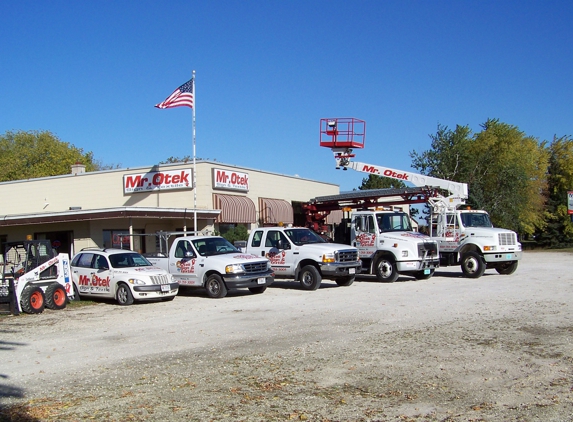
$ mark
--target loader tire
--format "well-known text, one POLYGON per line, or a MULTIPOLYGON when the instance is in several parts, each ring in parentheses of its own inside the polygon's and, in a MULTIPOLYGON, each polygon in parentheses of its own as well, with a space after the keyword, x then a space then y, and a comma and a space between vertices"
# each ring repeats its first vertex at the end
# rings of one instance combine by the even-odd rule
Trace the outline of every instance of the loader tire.
POLYGON ((34 286, 27 286, 23 291, 21 296, 20 303, 23 312, 31 314, 37 314, 43 312, 45 307, 45 296, 43 291, 40 287, 34 286))
POLYGON ((60 310, 65 308, 67 304, 67 297, 65 289, 61 284, 57 283, 52 283, 46 288, 45 295, 45 299, 46 301, 45 306, 50 309, 55 310, 60 310))

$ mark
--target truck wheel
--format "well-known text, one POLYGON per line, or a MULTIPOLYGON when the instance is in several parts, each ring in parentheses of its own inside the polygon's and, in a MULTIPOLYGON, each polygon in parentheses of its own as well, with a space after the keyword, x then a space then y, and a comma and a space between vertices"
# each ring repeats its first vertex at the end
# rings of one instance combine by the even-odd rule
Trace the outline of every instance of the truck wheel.
POLYGON ((116 295, 116 299, 119 305, 123 306, 127 306, 133 304, 134 300, 133 296, 129 287, 124 283, 119 283, 116 295))
POLYGON ((249 288, 249 292, 250 291, 255 294, 259 294, 263 293, 266 289, 268 287, 264 286, 260 286, 258 287, 253 287, 249 288))
POLYGON ((424 271, 420 271, 415 273, 414 275, 417 280, 426 280, 432 277, 434 273, 434 271, 436 270, 432 269, 429 274, 425 274, 424 271))
POLYGON ((485 272, 486 266, 481 257, 477 252, 471 251, 466 253, 462 256, 461 265, 462 271, 465 277, 470 278, 478 278, 482 276, 485 272))
POLYGON ((208 278, 205 284, 205 288, 208 296, 211 298, 221 298, 225 297, 227 293, 227 289, 221 277, 217 274, 211 274, 208 278))
POLYGON ((513 274, 516 270, 518 266, 518 261, 512 261, 508 262, 505 262, 501 264, 496 267, 496 271, 500 274, 504 275, 508 275, 513 274))
POLYGON ((375 263, 375 273, 378 280, 384 282, 395 282, 399 276, 395 263, 391 258, 382 257, 375 263))
POLYGON ((307 265, 300 270, 299 279, 301 285, 304 290, 315 290, 319 288, 321 283, 321 274, 315 266, 311 265, 307 265))
POLYGON ((344 277, 340 277, 336 279, 335 278, 336 283, 340 286, 351 286, 355 279, 355 276, 346 276, 344 277))
POLYGON ((67 296, 64 288, 61 284, 57 283, 52 283, 46 288, 45 295, 46 302, 45 306, 50 309, 55 310, 60 310, 65 308, 67 303, 67 296))
POLYGON ((24 289, 22 293, 20 302, 22 310, 26 313, 33 314, 37 314, 43 312, 45 305, 45 296, 43 290, 39 287, 29 286, 24 289))

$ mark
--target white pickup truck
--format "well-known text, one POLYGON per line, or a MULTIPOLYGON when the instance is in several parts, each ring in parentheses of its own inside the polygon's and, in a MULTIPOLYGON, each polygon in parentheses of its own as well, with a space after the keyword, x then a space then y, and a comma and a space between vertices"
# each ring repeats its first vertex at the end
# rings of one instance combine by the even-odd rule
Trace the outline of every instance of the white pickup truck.
POLYGON ((289 278, 299 281, 304 290, 315 290, 319 288, 323 277, 333 279, 341 286, 348 286, 352 284, 356 274, 360 272, 362 265, 358 255, 358 249, 348 245, 327 242, 316 233, 307 228, 297 227, 267 227, 252 230, 246 245, 246 252, 268 258, 277 278, 289 278))
POLYGON ((169 250, 169 255, 161 254, 145 254, 146 258, 155 265, 168 271, 181 286, 189 286, 204 287, 209 297, 214 298, 224 298, 230 289, 248 288, 252 293, 263 293, 274 280, 274 275, 268 259, 264 257, 243 253, 221 236, 185 236, 175 239, 169 250))

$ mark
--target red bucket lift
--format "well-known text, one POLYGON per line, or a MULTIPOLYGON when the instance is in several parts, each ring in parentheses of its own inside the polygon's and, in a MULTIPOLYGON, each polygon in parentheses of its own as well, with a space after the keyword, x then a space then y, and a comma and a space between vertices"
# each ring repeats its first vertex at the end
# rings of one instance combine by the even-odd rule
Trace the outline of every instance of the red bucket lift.
POLYGON ((354 118, 324 118, 320 120, 320 146, 335 149, 341 149, 364 148, 365 134, 365 121, 354 118))

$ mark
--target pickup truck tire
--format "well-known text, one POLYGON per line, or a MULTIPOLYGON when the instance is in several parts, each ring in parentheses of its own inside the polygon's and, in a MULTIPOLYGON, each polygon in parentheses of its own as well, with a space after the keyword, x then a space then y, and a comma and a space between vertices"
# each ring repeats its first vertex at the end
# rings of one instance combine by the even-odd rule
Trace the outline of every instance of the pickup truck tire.
POLYGON ((394 260, 390 258, 382 256, 376 261, 375 268, 375 273, 378 280, 384 282, 394 282, 398 279, 399 275, 394 260))
POLYGON ((305 265, 301 270, 299 274, 299 280, 301 285, 304 290, 317 290, 320 286, 322 278, 320 273, 316 267, 312 265, 305 265))
POLYGON ((124 283, 120 283, 118 286, 116 294, 116 299, 119 305, 123 306, 127 306, 133 304, 134 300, 133 296, 129 287, 124 283))
POLYGON ((217 274, 213 274, 208 277, 206 282, 205 287, 207 294, 210 298, 221 298, 225 297, 227 293, 227 289, 221 277, 217 274))
POLYGON ((255 294, 259 294, 263 293, 266 289, 268 287, 264 286, 261 286, 257 287, 253 287, 249 288, 249 291, 255 294))
POLYGON ((346 276, 344 277, 340 277, 336 279, 335 280, 338 286, 348 286, 352 285, 355 279, 355 276, 346 276))
POLYGON ((37 314, 43 312, 45 305, 45 295, 43 291, 40 287, 36 286, 27 286, 23 291, 21 295, 20 304, 22 309, 25 313, 32 314, 37 314))
POLYGON ((518 266, 518 261, 512 261, 508 262, 505 262, 501 264, 496 267, 496 271, 500 274, 504 275, 508 275, 513 274, 516 270, 518 266))
POLYGON ((45 295, 46 302, 45 306, 50 309, 55 310, 60 310, 65 308, 67 304, 67 297, 66 292, 64 288, 61 284, 57 283, 52 283, 46 288, 45 295))
POLYGON ((477 278, 481 277, 485 273, 486 265, 479 253, 472 251, 463 254, 461 261, 461 265, 462 271, 465 277, 470 278, 477 278))

